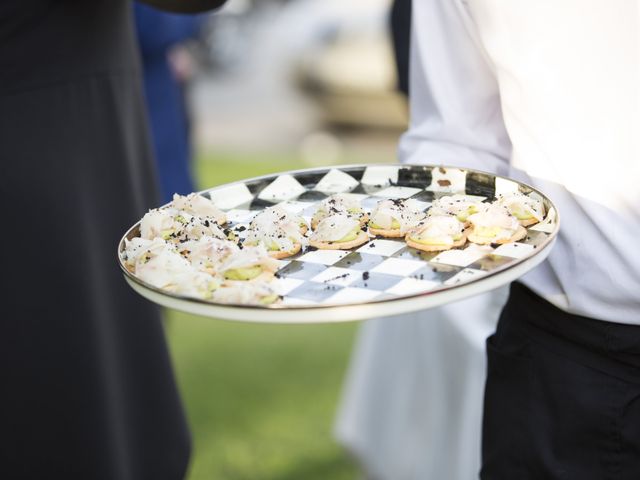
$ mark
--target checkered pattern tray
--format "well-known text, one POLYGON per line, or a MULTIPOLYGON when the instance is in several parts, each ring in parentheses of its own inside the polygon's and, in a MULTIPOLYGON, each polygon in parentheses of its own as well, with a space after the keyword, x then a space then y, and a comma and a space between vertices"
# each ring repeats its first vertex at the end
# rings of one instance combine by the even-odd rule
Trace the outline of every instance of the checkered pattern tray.
MULTIPOLYGON (((242 237, 253 216, 265 208, 278 204, 310 220, 319 202, 334 193, 348 192, 359 195, 365 211, 370 212, 379 200, 390 198, 412 198, 422 203, 426 211, 433 200, 442 196, 458 193, 490 201, 500 194, 517 191, 539 198, 545 207, 545 219, 538 224, 528 228, 528 235, 523 241, 497 246, 482 246, 468 243, 464 248, 438 252, 423 252, 407 246, 402 239, 372 238, 370 242, 352 251, 307 249, 283 261, 277 274, 284 297, 277 305, 257 307, 221 305, 171 294, 140 282, 123 267, 126 279, 133 288, 147 298, 166 306, 217 318, 236 320, 279 322, 318 322, 360 319, 419 310, 470 296, 513 281, 546 258, 559 227, 558 214, 548 198, 532 188, 512 180, 477 171, 437 166, 377 165, 373 166, 349 166, 296 171, 267 176, 221 186, 202 192, 226 212, 231 228, 242 237)), ((137 234, 137 224, 124 236, 128 239, 137 234)))

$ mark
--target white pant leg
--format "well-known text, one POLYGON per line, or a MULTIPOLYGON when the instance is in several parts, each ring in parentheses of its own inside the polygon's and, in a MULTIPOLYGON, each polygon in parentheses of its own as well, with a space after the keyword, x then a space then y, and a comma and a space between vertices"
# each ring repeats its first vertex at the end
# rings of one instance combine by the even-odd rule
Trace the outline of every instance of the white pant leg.
POLYGON ((469 480, 477 477, 480 466, 481 417, 485 368, 484 339, 494 331, 500 311, 506 300, 508 288, 501 289, 441 307, 417 313, 369 321, 362 326, 347 376, 335 428, 336 437, 358 460, 369 477, 376 480, 469 480))

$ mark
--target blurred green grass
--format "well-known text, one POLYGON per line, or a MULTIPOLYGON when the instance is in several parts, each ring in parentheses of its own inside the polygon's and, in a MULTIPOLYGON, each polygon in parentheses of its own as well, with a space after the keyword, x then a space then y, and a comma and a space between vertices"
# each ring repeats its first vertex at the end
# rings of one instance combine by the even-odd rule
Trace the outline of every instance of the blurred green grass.
MULTIPOLYGON (((218 321, 168 310, 167 334, 178 381, 192 431, 194 446, 188 480, 350 480, 356 477, 356 470, 333 439, 331 433, 333 418, 357 324, 297 325, 260 325, 218 321)), ((268 173, 305 167, 296 157, 209 154, 200 156, 194 167, 201 188, 268 173)))

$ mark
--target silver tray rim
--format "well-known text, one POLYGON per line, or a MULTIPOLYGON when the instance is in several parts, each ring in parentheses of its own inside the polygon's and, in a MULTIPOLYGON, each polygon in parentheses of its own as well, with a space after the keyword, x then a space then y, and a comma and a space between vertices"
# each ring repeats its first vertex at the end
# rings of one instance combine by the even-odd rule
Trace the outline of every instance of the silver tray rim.
MULTIPOLYGON (((401 297, 376 300, 354 304, 297 305, 293 306, 275 304, 265 306, 215 303, 205 300, 172 293, 151 285, 139 279, 128 270, 123 263, 120 255, 124 248, 125 239, 131 239, 139 228, 141 219, 127 230, 118 243, 116 258, 128 284, 138 293, 155 303, 171 308, 223 320, 277 323, 293 323, 290 317, 301 314, 308 317, 310 312, 337 313, 344 313, 344 318, 333 320, 314 320, 318 315, 296 321, 294 323, 310 323, 332 321, 346 321, 392 315, 393 306, 404 307, 396 313, 405 313, 430 308, 478 294, 496 288, 520 277, 546 259, 557 237, 561 222, 560 213, 551 199, 539 190, 529 184, 504 176, 480 170, 457 166, 434 164, 374 163, 376 164, 356 164, 306 168, 273 173, 222 184, 195 192, 201 194, 236 185, 273 178, 282 175, 328 172, 332 169, 352 169, 372 167, 404 167, 457 169, 511 181, 536 193, 543 197, 555 211, 555 227, 546 240, 536 248, 536 252, 494 270, 479 278, 474 278, 456 285, 437 288, 428 292, 416 293, 401 297), (364 311, 372 305, 378 312, 370 315, 364 311), (381 315, 380 308, 387 306, 392 308, 382 308, 388 313, 381 315), (409 301, 414 301, 417 305, 405 305, 409 301), (266 312, 276 312, 280 315, 275 316, 266 312)), ((167 207, 167 203, 158 208, 167 207)))

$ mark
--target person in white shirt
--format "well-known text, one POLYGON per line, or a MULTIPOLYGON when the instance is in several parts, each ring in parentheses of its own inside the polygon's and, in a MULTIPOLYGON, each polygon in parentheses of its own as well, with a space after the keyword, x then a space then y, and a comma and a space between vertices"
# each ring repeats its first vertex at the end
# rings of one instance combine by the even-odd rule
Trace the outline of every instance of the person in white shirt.
POLYGON ((409 163, 438 163, 490 171, 529 183, 549 196, 559 209, 562 227, 554 249, 542 265, 513 285, 495 334, 487 340, 488 370, 485 393, 481 479, 640 479, 640 255, 636 247, 640 237, 640 3, 636 0, 414 0, 410 84, 411 126, 399 143, 401 161, 409 163))
MULTIPOLYGON (((484 345, 487 337, 494 332, 500 312, 508 295, 508 286, 497 290, 426 311, 364 322, 360 329, 351 359, 337 414, 334 432, 337 440, 357 461, 368 480, 416 480, 431 479, 468 480, 477 476, 481 464, 480 451, 482 404, 486 366, 484 345), (473 320, 468 319, 467 312, 473 312, 473 320)), ((398 90, 408 96, 411 0, 394 0, 390 17, 398 80, 398 90)))

